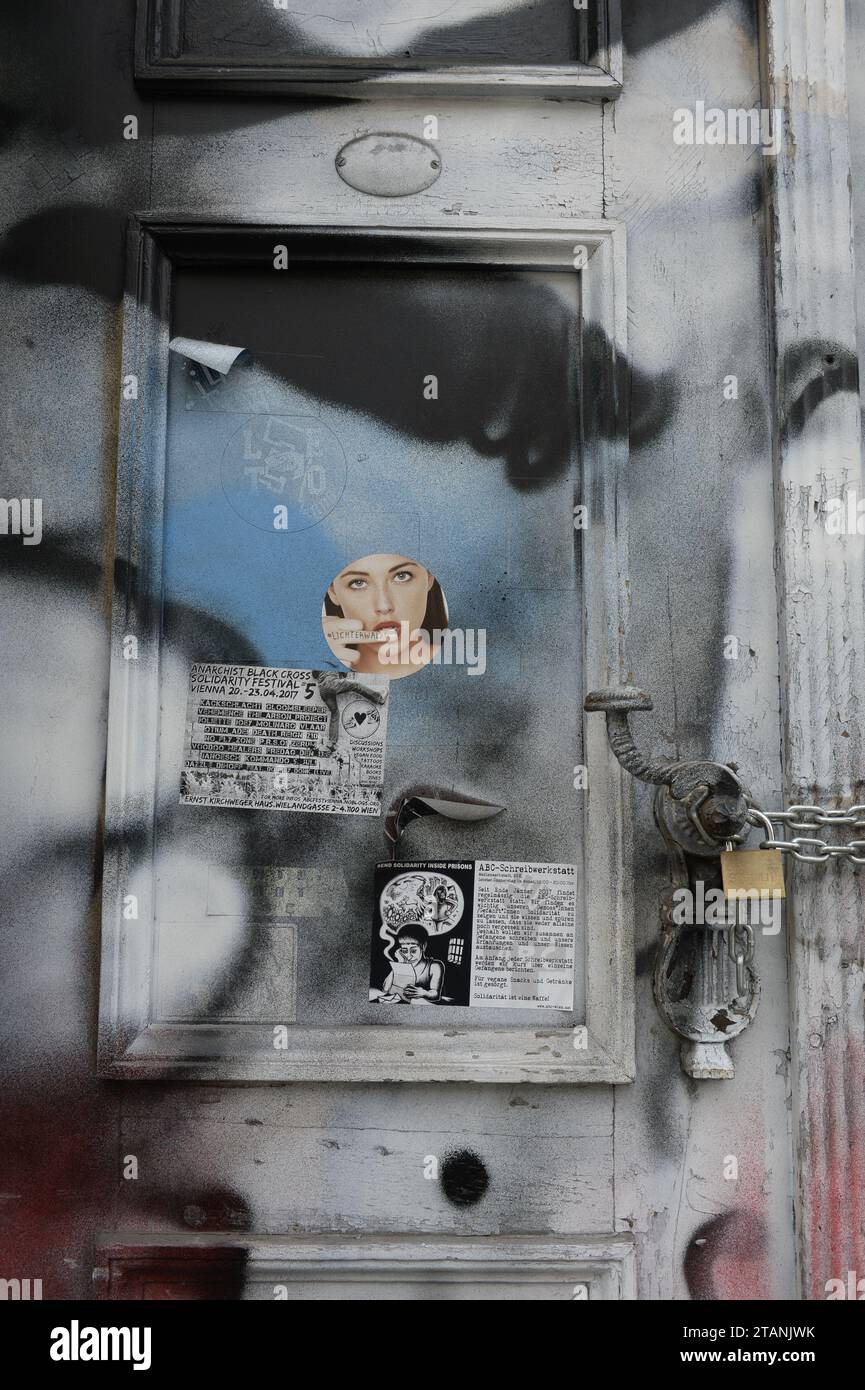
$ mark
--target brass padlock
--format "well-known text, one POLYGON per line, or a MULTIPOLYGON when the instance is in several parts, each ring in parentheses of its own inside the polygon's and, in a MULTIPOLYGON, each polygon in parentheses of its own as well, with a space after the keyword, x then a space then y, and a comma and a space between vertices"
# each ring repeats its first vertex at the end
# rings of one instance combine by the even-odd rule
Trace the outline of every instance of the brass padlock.
POLYGON ((720 863, 724 893, 727 898, 756 895, 761 898, 765 895, 774 899, 785 897, 785 889, 781 851, 777 849, 758 849, 754 850, 726 849, 720 853, 720 863))

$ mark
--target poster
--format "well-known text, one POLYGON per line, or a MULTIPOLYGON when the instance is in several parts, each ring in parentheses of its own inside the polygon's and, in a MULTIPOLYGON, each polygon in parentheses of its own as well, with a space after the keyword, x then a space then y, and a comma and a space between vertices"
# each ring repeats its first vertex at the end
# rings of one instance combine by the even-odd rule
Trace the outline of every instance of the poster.
POLYGON ((180 799, 186 805, 380 816, 389 682, 376 675, 359 678, 349 672, 200 663, 191 667, 180 799))
POLYGON ((376 866, 369 998, 385 1007, 439 1005, 567 1010, 573 1009, 577 889, 577 871, 574 865, 478 860, 380 864, 376 866))

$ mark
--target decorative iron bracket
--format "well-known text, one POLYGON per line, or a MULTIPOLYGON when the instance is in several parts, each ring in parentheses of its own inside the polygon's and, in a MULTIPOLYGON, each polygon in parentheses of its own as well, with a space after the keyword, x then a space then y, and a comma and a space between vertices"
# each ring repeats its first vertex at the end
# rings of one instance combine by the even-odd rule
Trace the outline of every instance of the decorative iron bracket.
POLYGON ((746 946, 740 945, 742 929, 729 923, 726 910, 706 913, 702 910, 712 889, 723 891, 720 867, 720 852, 743 842, 749 833, 750 796, 733 765, 697 760, 685 761, 645 757, 634 742, 629 720, 631 712, 652 710, 653 702, 645 692, 628 686, 594 691, 585 698, 585 711, 605 713, 609 745, 622 767, 637 779, 657 786, 654 804, 655 821, 667 847, 671 886, 660 903, 661 939, 653 977, 654 998, 667 1025, 682 1038, 681 1057, 684 1072, 697 1079, 731 1079, 735 1069, 726 1044, 745 1029, 755 1016, 760 994, 759 979, 751 963, 752 935, 745 929, 746 946), (690 914, 677 911, 684 898, 693 908, 690 914))

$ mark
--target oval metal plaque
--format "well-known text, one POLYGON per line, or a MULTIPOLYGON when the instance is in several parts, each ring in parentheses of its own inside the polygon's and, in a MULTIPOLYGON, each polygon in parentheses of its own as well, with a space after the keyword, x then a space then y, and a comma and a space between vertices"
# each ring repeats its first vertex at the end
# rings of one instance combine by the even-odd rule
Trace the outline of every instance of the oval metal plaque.
POLYGON ((420 192, 431 186, 441 174, 441 159, 434 146, 414 136, 395 133, 373 133, 352 140, 339 151, 335 163, 340 177, 350 186, 359 191, 380 197, 400 197, 420 192))

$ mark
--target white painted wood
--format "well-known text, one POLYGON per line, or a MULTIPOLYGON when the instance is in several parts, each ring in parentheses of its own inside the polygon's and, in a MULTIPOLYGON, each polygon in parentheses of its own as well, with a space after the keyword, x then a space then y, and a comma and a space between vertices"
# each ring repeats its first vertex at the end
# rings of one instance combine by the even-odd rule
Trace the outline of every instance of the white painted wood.
POLYGON ((168 1285, 192 1267, 196 1256, 239 1252, 245 1257, 243 1299, 300 1300, 320 1298, 423 1298, 423 1286, 434 1287, 436 1299, 511 1299, 626 1300, 635 1298, 633 1241, 627 1236, 509 1237, 415 1238, 366 1234, 357 1238, 333 1237, 154 1236, 150 1239, 135 1232, 119 1232, 97 1237, 97 1283, 104 1297, 129 1297, 128 1286, 138 1287, 148 1276, 168 1285))
MULTIPOLYGON (((596 63, 581 62, 565 52, 557 64, 472 63, 470 51, 462 64, 437 67, 427 62, 374 61, 325 58, 318 61, 275 58, 266 64, 252 64, 231 56, 215 62, 213 56, 184 51, 184 0, 139 0, 137 7, 135 79, 147 91, 204 95, 269 94, 291 97, 314 95, 358 100, 426 95, 428 99, 469 97, 476 99, 522 100, 527 97, 560 100, 604 99, 618 96, 622 88, 622 60, 620 0, 594 0, 591 18, 597 41, 596 63)), ((489 5, 477 9, 489 17, 489 5)))
MULTIPOLYGON (((110 290, 120 260, 110 243, 76 285, 3 277, 6 334, 27 348, 10 356, 8 446, 24 467, 20 487, 45 499, 45 557, 56 539, 103 568, 104 589, 81 582, 78 565, 59 557, 56 584, 4 573, 4 722, 15 761, 4 760, 3 848, 21 856, 4 876, 4 976, 15 1006, 8 1011, 10 1079, 23 1107, 16 1118, 18 1162, 9 1166, 10 1219, 28 1223, 21 1248, 46 1279, 45 1297, 89 1298, 93 1229, 114 1223, 111 1203, 119 1185, 124 1228, 176 1227, 184 1201, 203 1202, 212 1177, 233 1177, 220 1158, 220 1098, 232 1096, 231 1127, 246 1137, 242 1192, 251 1209, 274 1213, 281 1173, 296 1174, 292 1134, 267 1150, 273 1167, 257 1165, 257 1119, 272 1123, 264 1102, 283 1103, 296 1131, 332 1124, 357 1136, 367 1113, 385 1148, 407 1129, 430 1130, 482 1151, 503 1230, 527 1212, 555 1212, 559 1184, 567 1195, 560 1217, 582 1231, 582 1189, 569 1184, 569 1152, 587 1182, 610 1170, 609 1150, 581 1148, 579 1136, 597 1133, 607 1087, 411 1086, 107 1086, 93 1076, 93 969, 99 927, 91 873, 100 840, 108 645, 101 598, 110 592, 119 330, 110 290), (117 1184, 131 1124, 155 1164, 148 1182, 117 1184), (74 1202, 57 1185, 57 1135, 76 1174, 74 1202), (533 1191, 537 1138, 543 1142, 543 1194, 533 1191), (159 1174, 170 1163, 173 1186, 160 1189, 159 1174), (499 1133, 510 1155, 499 1169, 499 1133)), ((664 752, 718 750, 753 770, 755 786, 777 789, 777 690, 770 554, 760 282, 754 266, 761 212, 741 187, 759 164, 752 151, 675 149, 670 138, 671 110, 713 92, 750 105, 756 69, 744 8, 723 0, 693 23, 694 5, 648 2, 629 6, 627 92, 605 108, 606 181, 602 176, 599 104, 439 102, 445 168, 423 207, 387 208, 389 219, 454 222, 519 214, 555 219, 607 214, 625 220, 629 233, 630 369, 664 406, 665 429, 651 440, 635 439, 630 501, 634 672, 657 697, 645 737, 664 752), (755 649, 747 664, 712 661, 709 627, 721 620, 755 649), (713 405, 718 372, 737 371, 754 409, 713 405), (676 393, 662 396, 667 373, 676 393)), ((98 219, 148 205, 294 210, 319 220, 327 211, 340 133, 399 124, 399 103, 306 106, 302 103, 137 101, 123 66, 132 8, 111 0, 57 10, 56 28, 12 26, 5 86, 20 120, 0 153, 0 208, 10 241, 36 246, 39 218, 60 218, 49 275, 68 273, 64 246, 81 247, 98 219), (36 70, 64 93, 64 123, 106 143, 75 162, 32 98, 36 70), (130 110, 141 117, 139 142, 118 139, 117 113, 130 110)), ((759 942, 764 993, 758 1020, 736 1047, 737 1080, 695 1091, 679 1071, 674 1038, 656 1016, 645 971, 657 934, 657 895, 665 882, 649 806, 640 801, 637 875, 639 950, 638 1081, 615 1090, 617 1222, 637 1234, 642 1299, 690 1298, 682 1267, 697 1235, 709 1235, 699 1258, 715 1269, 711 1297, 791 1297, 783 949, 759 942), (741 1159, 741 1181, 725 1183, 720 1165, 732 1146, 741 1159)), ((401 1171, 380 1155, 374 1188, 363 1169, 344 1164, 335 1210, 376 1232, 401 1204, 401 1171)), ((359 194, 350 216, 374 223, 382 208, 359 194)), ((313 1218, 311 1150, 300 1219, 313 1218)), ((284 1227, 294 1220, 293 1189, 283 1183, 284 1227)), ((465 1212, 432 1213, 426 1219, 458 1226, 465 1212)), ((405 119, 415 123, 426 108, 406 100, 405 119)))
POLYGON ((223 218, 235 212, 302 217, 316 223, 335 216, 375 224, 455 223, 485 218, 599 218, 603 216, 602 112, 598 104, 582 102, 568 104, 515 102, 495 105, 479 101, 439 103, 426 100, 384 100, 369 104, 324 103, 291 105, 248 99, 241 103, 166 102, 156 104, 150 205, 193 211, 218 209, 223 218), (441 176, 424 192, 386 201, 353 189, 340 180, 334 161, 345 143, 369 133, 392 131, 423 138, 430 106, 439 124, 435 144, 442 162, 441 176))
POLYGON ((170 1192, 173 1223, 189 1221, 188 1208, 204 1210, 205 1229, 216 1221, 237 1231, 237 1220, 256 1233, 386 1230, 400 1232, 469 1234, 609 1231, 613 1229, 613 1091, 607 1087, 580 1088, 577 1104, 572 1087, 479 1087, 475 1084, 359 1086, 334 1083, 319 1086, 241 1087, 125 1087, 122 1102, 123 1152, 138 1157, 140 1180, 121 1185, 115 1216, 116 1225, 155 1233, 165 1227, 165 1197, 170 1192), (438 1178, 448 1156, 470 1148, 489 1172, 489 1187, 476 1205, 456 1206, 449 1202, 438 1178), (207 1196, 226 1193, 224 1204, 207 1196))
POLYGON ((395 1028, 387 1025, 323 1028, 290 1026, 283 1046, 274 1046, 274 1028, 289 1022, 277 1015, 266 1023, 156 1022, 155 790, 161 651, 161 541, 153 539, 152 519, 162 514, 165 466, 166 369, 172 259, 230 266, 234 257, 248 258, 253 241, 269 263, 274 236, 296 238, 300 257, 350 254, 420 264, 447 264, 448 258, 523 269, 579 270, 583 330, 582 395, 582 489, 589 516, 582 554, 585 678, 590 689, 623 678, 628 615, 625 480, 628 445, 624 391, 626 352, 626 274, 623 230, 612 222, 585 220, 556 223, 475 219, 470 229, 428 224, 400 231, 397 246, 388 226, 358 228, 337 217, 314 229, 298 216, 282 221, 155 212, 132 222, 122 371, 140 376, 140 401, 122 414, 117 521, 118 553, 136 574, 137 589, 114 607, 106 823, 109 835, 103 913, 104 963, 102 977, 99 1068, 104 1077, 224 1080, 473 1080, 493 1082, 624 1082, 633 1079, 633 913, 629 787, 595 720, 585 738, 589 791, 583 845, 573 847, 576 860, 583 858, 586 988, 585 1033, 536 1023, 519 1029, 395 1028), (140 660, 123 660, 123 638, 131 633, 139 639, 140 660), (127 920, 123 903, 131 891, 139 898, 137 916, 127 920))
MULTIPOLYGON (((846 89, 844 0, 769 0, 765 14, 766 104, 784 112, 784 130, 771 178, 770 221, 775 329, 777 580, 780 629, 785 785, 788 803, 848 804, 865 800, 863 693, 865 689, 865 553, 861 536, 826 534, 826 503, 834 497, 865 497, 856 373, 856 330, 846 89)), ((793 1117, 796 1166, 796 1211, 802 1293, 806 1298, 825 1298, 827 1281, 865 1268, 865 1206, 860 1192, 865 1163, 865 1019, 862 1005, 865 913, 862 876, 846 864, 795 864, 788 889, 792 976, 793 1117)))
MULTIPOLYGON (((672 757, 714 756, 733 759, 755 791, 780 805, 780 755, 768 362, 761 154, 752 147, 687 147, 673 143, 673 112, 702 100, 724 106, 759 106, 756 39, 738 2, 718 6, 642 51, 629 50, 627 91, 605 114, 606 208, 628 231, 629 359, 634 384, 629 497, 631 622, 630 655, 633 681, 651 690, 656 710, 632 721, 641 745, 672 757), (739 399, 723 400, 723 381, 728 372, 738 376, 739 399), (723 658, 725 633, 738 635, 740 659, 723 658)), ((757 935, 756 957, 764 991, 754 1024, 733 1044, 737 1077, 728 1083, 694 1083, 680 1072, 675 1037, 658 1017, 650 986, 667 867, 652 820, 650 789, 636 788, 635 843, 637 982, 637 1074, 635 1086, 616 1090, 616 1225, 635 1234, 642 1301, 795 1297, 788 1118, 789 1026, 785 940, 757 935), (726 1156, 738 1159, 738 1180, 724 1179, 726 1156)), ((656 16, 673 19, 676 7, 630 7, 629 40, 656 16)))

